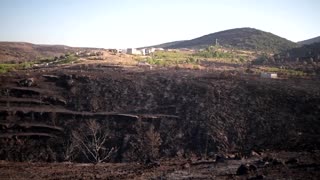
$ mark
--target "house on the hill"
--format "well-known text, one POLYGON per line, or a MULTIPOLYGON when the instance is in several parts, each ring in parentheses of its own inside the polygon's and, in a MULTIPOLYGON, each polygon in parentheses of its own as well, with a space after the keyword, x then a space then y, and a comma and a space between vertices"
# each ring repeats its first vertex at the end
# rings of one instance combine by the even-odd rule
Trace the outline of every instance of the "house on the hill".
POLYGON ((155 52, 156 49, 154 48, 146 48, 145 50, 145 54, 148 55, 149 55, 154 52, 155 52))
POLYGON ((141 55, 146 55, 146 49, 140 49, 141 55))
POLYGON ((262 72, 260 76, 262 78, 268 78, 273 79, 277 78, 277 74, 275 73, 270 73, 262 72))
POLYGON ((142 54, 141 51, 134 48, 127 48, 127 54, 137 55, 141 55, 142 54))

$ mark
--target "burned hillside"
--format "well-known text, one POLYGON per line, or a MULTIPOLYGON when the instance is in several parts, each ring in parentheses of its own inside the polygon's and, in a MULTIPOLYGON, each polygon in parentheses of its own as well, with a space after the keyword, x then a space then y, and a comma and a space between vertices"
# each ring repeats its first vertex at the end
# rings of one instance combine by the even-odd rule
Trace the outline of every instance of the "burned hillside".
MULTIPOLYGON (((76 144, 75 134, 84 131, 83 138, 91 138, 86 132, 88 122, 97 122, 96 126, 100 127, 107 136, 101 145, 103 148, 96 153, 100 156, 105 155, 105 162, 144 162, 169 157, 188 157, 194 155, 201 158, 214 156, 218 154, 228 154, 236 152, 245 155, 253 150, 262 151, 266 149, 295 151, 319 149, 320 86, 318 81, 306 79, 293 79, 287 80, 261 79, 243 74, 227 75, 217 72, 213 72, 182 70, 159 70, 143 71, 138 68, 92 66, 84 68, 81 65, 57 69, 48 69, 41 71, 15 72, 1 76, 0 120, 1 124, 1 145, 0 158, 4 160, 19 161, 65 161, 86 162, 95 161, 83 153, 81 143, 76 144), (20 83, 24 81, 32 79, 31 83, 20 83)), ((99 129, 97 136, 102 136, 99 129)))

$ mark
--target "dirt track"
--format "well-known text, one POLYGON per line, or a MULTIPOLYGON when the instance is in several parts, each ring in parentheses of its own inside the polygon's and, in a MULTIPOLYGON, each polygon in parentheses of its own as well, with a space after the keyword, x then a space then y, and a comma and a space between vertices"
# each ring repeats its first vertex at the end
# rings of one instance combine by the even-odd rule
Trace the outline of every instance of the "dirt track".
POLYGON ((161 161, 156 165, 145 165, 137 163, 111 163, 94 165, 92 164, 79 164, 57 163, 16 163, 0 162, 0 179, 251 179, 317 179, 320 175, 319 152, 308 153, 288 152, 279 152, 277 153, 267 153, 261 156, 257 156, 244 160, 227 160, 216 162, 209 160, 193 160, 174 159, 161 161), (242 164, 247 164, 256 168, 243 175, 237 175, 237 169, 242 164), (298 163, 289 163, 288 159, 297 159, 298 163), (273 158, 273 161, 264 161, 265 157, 273 158))

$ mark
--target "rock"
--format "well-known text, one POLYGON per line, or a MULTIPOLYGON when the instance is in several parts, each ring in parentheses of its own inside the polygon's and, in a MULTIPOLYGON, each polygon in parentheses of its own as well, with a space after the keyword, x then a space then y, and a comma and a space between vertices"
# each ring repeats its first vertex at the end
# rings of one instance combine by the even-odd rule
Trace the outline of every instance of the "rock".
POLYGON ((249 173, 249 168, 245 165, 241 164, 243 165, 239 165, 241 166, 237 169, 236 174, 239 175, 245 175, 249 173))
POLYGON ((257 167, 254 165, 250 165, 249 168, 250 171, 252 171, 256 172, 257 171, 257 167))
POLYGON ((17 83, 21 86, 28 87, 29 87, 33 86, 35 81, 34 78, 29 78, 21 80, 17 83))
POLYGON ((298 162, 299 161, 295 158, 290 158, 289 160, 284 163, 287 164, 297 164, 298 162))
POLYGON ((148 168, 160 167, 160 162, 156 161, 154 161, 148 164, 147 165, 148 168))
POLYGON ((74 83, 74 80, 72 79, 70 79, 66 81, 66 84, 70 87, 72 87, 74 83))
POLYGON ((277 165, 283 165, 283 162, 280 160, 273 158, 268 157, 264 157, 263 160, 265 163, 265 165, 270 165, 268 164, 277 165))
POLYGON ((245 72, 249 74, 251 74, 255 72, 249 68, 247 68, 245 72))
POLYGON ((95 179, 102 179, 102 176, 98 174, 96 174, 95 177, 95 179))
POLYGON ((261 155, 259 152, 255 151, 252 150, 251 152, 251 156, 253 156, 260 157, 261 155))
POLYGON ((259 167, 264 167, 266 162, 265 162, 262 160, 259 160, 255 161, 255 164, 259 167))
POLYGON ((274 159, 273 158, 272 165, 283 165, 283 164, 280 160, 274 159))
POLYGON ((262 159, 264 162, 270 162, 274 159, 267 156, 262 159))
POLYGON ((182 168, 185 169, 189 169, 191 167, 190 163, 186 163, 182 165, 182 168))
POLYGON ((264 179, 264 176, 262 175, 257 175, 257 176, 249 178, 247 179, 250 180, 259 180, 264 179))
POLYGON ((224 162, 225 161, 225 157, 221 155, 216 155, 216 162, 224 162))
POLYGON ((226 155, 227 159, 235 159, 237 156, 237 154, 228 154, 226 155))
POLYGON ((43 75, 41 76, 51 81, 55 81, 59 80, 60 77, 55 75, 43 75))
POLYGON ((241 155, 237 154, 236 154, 234 158, 234 160, 241 160, 242 159, 241 155))
POLYGON ((149 158, 145 161, 145 163, 146 165, 151 168, 152 167, 159 167, 160 166, 160 162, 153 160, 149 158))

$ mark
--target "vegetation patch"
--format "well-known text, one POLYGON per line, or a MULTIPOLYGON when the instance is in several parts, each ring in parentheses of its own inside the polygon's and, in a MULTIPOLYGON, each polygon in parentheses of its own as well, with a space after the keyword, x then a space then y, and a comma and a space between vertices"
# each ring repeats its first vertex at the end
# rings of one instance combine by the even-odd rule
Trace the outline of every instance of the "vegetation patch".
POLYGON ((73 55, 68 55, 64 56, 64 58, 60 59, 58 59, 60 60, 55 63, 57 64, 68 64, 74 62, 75 62, 79 59, 75 56, 73 55))
POLYGON ((210 46, 203 50, 198 52, 192 55, 195 57, 203 58, 207 58, 211 60, 212 61, 223 61, 223 62, 239 64, 246 63, 248 60, 248 56, 245 54, 239 53, 235 51, 234 52, 224 48, 222 48, 218 46, 210 46))
POLYGON ((41 59, 36 62, 42 64, 44 63, 57 64, 67 64, 75 62, 77 62, 79 58, 77 57, 73 54, 71 54, 67 53, 67 54, 59 56, 60 57, 53 57, 41 59))
POLYGON ((25 62, 23 63, 18 64, 12 63, 6 63, 0 64, 0 73, 4 73, 9 72, 14 70, 25 69, 32 67, 33 63, 34 62, 25 62))
POLYGON ((195 64, 193 65, 199 64, 199 60, 191 54, 181 51, 156 51, 158 52, 154 52, 150 57, 146 58, 136 58, 136 60, 140 62, 143 61, 148 63, 152 65, 165 66, 173 66, 181 64, 195 64))
POLYGON ((45 58, 38 60, 25 62, 21 63, 17 63, 13 61, 12 61, 5 63, 1 63, 0 66, 0 73, 5 73, 16 70, 19 70, 31 68, 34 64, 56 64, 67 64, 75 62, 77 62, 79 58, 77 57, 73 54, 65 54, 67 55, 62 55, 59 57, 53 57, 45 58))

